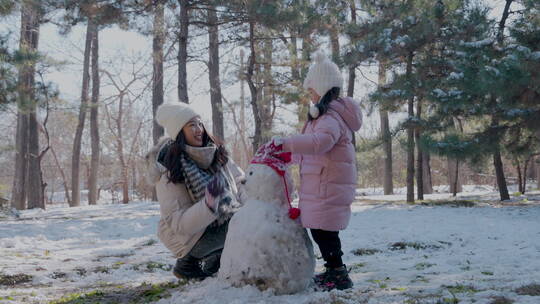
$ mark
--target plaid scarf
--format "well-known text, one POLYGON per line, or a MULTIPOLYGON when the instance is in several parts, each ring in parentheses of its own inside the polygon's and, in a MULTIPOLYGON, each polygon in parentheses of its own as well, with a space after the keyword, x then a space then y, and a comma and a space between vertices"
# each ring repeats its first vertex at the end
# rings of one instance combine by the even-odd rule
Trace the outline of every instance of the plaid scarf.
POLYGON ((215 173, 209 169, 201 169, 186 153, 182 153, 180 157, 180 162, 181 160, 183 170, 182 171, 185 179, 185 183, 188 193, 193 201, 197 202, 204 198, 205 194, 205 190, 207 185, 210 181, 215 173))

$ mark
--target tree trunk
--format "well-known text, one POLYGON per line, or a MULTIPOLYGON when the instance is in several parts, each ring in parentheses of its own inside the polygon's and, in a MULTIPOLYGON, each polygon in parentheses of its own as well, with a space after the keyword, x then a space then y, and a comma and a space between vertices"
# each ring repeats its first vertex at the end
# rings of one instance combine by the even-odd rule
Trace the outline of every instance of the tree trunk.
MULTIPOLYGON (((407 129, 407 174, 406 178, 407 192, 407 202, 414 202, 414 176, 415 172, 414 163, 414 128, 411 124, 407 129)), ((412 66, 413 54, 409 53, 407 60, 406 71, 408 81, 412 81, 411 77, 412 71, 412 66)), ((410 120, 414 118, 414 97, 411 93, 411 96, 408 101, 408 117, 410 120)))
POLYGON ((522 174, 520 162, 518 159, 515 159, 517 175, 518 177, 517 176, 518 187, 518 191, 523 194, 524 192, 523 193, 522 183, 523 185, 522 177, 523 179, 522 174))
POLYGON ((497 185, 499 189, 500 197, 501 201, 508 200, 510 199, 504 174, 503 166, 499 148, 497 147, 493 154, 493 162, 495 169, 496 175, 497 185))
MULTIPOLYGON (((423 152, 420 143, 420 139, 421 133, 420 128, 415 128, 415 139, 417 151, 417 165, 416 174, 417 182, 416 180, 417 188, 417 196, 418 200, 424 200, 424 188, 423 190, 424 185, 423 176, 424 172, 423 167, 424 162, 423 161, 423 152)), ((417 111, 416 116, 419 122, 421 118, 422 107, 421 99, 417 100, 417 111)))
POLYGON ((525 160, 523 172, 523 181, 522 190, 523 188, 522 194, 525 194, 527 190, 527 179, 529 164, 531 160, 530 156, 529 158, 525 160))
POLYGON ((23 103, 19 101, 17 117, 16 139, 15 137, 16 144, 15 167, 14 177, 13 181, 12 194, 10 206, 18 210, 26 209, 26 184, 28 165, 28 160, 27 156, 28 150, 28 115, 26 114, 27 110, 24 109, 23 103))
POLYGON ((240 52, 240 111, 240 119, 239 117, 240 130, 239 130, 242 142, 244 146, 244 152, 243 156, 242 161, 243 168, 246 168, 249 163, 250 158, 251 160, 251 155, 249 155, 249 150, 246 143, 246 126, 245 105, 246 107, 245 100, 245 68, 244 57, 245 55, 243 49, 240 52))
POLYGON ((123 104, 124 98, 124 92, 121 92, 119 97, 118 108, 118 115, 116 119, 115 118, 117 133, 117 152, 121 167, 122 201, 125 204, 129 203, 129 190, 128 167, 127 162, 124 155, 124 148, 123 144, 124 140, 123 135, 123 127, 122 125, 124 113, 124 108, 123 104))
POLYGON ((298 40, 296 36, 293 36, 290 38, 289 51, 291 63, 291 77, 294 83, 295 84, 299 87, 301 87, 301 80, 302 80, 300 75, 301 71, 300 70, 300 66, 298 62, 298 49, 297 40, 298 40))
POLYGON ((100 146, 99 123, 98 119, 99 109, 100 80, 99 69, 99 30, 97 25, 94 25, 91 50, 92 80, 92 91, 90 115, 91 150, 91 157, 90 172, 88 184, 89 187, 88 200, 89 205, 93 205, 97 204, 98 196, 98 187, 97 183, 98 177, 100 158, 100 146))
MULTIPOLYGON (((29 114, 28 131, 28 174, 27 192, 28 202, 28 209, 39 208, 45 209, 44 192, 44 185, 42 179, 42 174, 39 154, 40 156, 39 143, 39 123, 37 122, 36 111, 36 105, 29 114)), ((32 87, 34 78, 32 73, 32 87)))
POLYGON ((187 84, 187 50, 188 38, 189 16, 189 9, 188 0, 179 0, 180 8, 180 29, 178 35, 178 39, 179 43, 178 48, 178 57, 177 55, 178 63, 178 98, 180 102, 189 103, 187 84))
MULTIPOLYGON (((493 162, 495 169, 497 185, 498 186, 501 200, 502 201, 510 199, 505 178, 503 166, 500 151, 499 143, 499 139, 497 138, 496 148, 493 154, 493 162)), ((506 0, 505 7, 500 21, 498 26, 497 39, 500 48, 502 46, 504 39, 504 32, 505 24, 509 15, 511 5, 514 0, 506 0)), ((498 126, 498 121, 497 117, 492 117, 492 122, 491 127, 494 128, 498 126)), ((494 97, 492 103, 496 103, 494 97)))
POLYGON ((540 156, 538 156, 536 160, 536 175, 537 189, 540 190, 540 156))
MULTIPOLYGON (((348 79, 347 96, 353 97, 354 95, 355 84, 356 76, 356 71, 357 65, 354 64, 348 67, 348 75, 349 75, 348 79)), ((350 5, 351 19, 351 23, 356 25, 357 19, 355 2, 351 1, 350 5)))
MULTIPOLYGON (((41 174, 39 142, 39 126, 36 115, 37 108, 37 104, 34 91, 35 62, 29 62, 20 67, 18 78, 19 93, 17 122, 15 171, 14 178, 12 201, 11 205, 18 209, 31 208, 45 208, 44 201, 43 184, 41 174), (27 199, 28 201, 27 206, 25 206, 27 199)), ((21 11, 21 27, 19 47, 21 52, 30 55, 37 52, 39 36, 39 13, 35 3, 24 2, 21 11)))
POLYGON ((333 20, 331 26, 330 24, 328 29, 329 31, 330 41, 332 52, 332 61, 338 65, 339 66, 341 66, 340 50, 339 35, 339 26, 337 25, 337 21, 333 20))
POLYGON ((422 156, 423 162, 423 179, 424 187, 423 185, 424 194, 431 194, 433 193, 433 189, 431 173, 430 162, 430 156, 429 152, 425 151, 424 151, 422 156))
MULTIPOLYGON (((448 169, 448 174, 449 192, 456 196, 458 192, 462 192, 462 180, 459 175, 459 160, 448 157, 447 159, 448 169)), ((451 122, 454 129, 462 131, 459 126, 455 119, 451 122)))
MULTIPOLYGON (((299 37, 295 36, 291 36, 291 41, 289 45, 289 50, 291 61, 291 72, 292 84, 298 88, 298 92, 302 92, 303 88, 302 87, 302 62, 303 58, 299 58, 298 39, 299 37)), ((304 99, 300 98, 297 103, 298 127, 300 127, 306 118, 307 113, 307 109, 306 104, 304 99)))
POLYGON ((159 139, 164 133, 164 129, 156 122, 155 117, 157 109, 164 101, 163 64, 163 50, 165 34, 164 21, 164 6, 162 2, 158 2, 154 8, 153 33, 153 46, 152 44, 153 52, 153 76, 152 80, 153 82, 152 99, 153 129, 152 133, 153 137, 153 143, 157 144, 159 139))
POLYGON ((249 24, 249 32, 250 54, 248 61, 248 64, 246 76, 251 95, 251 102, 252 110, 254 118, 255 126, 255 130, 252 144, 254 153, 258 148, 262 141, 262 122, 258 102, 258 92, 259 88, 255 85, 254 78, 254 74, 256 62, 256 55, 257 57, 255 46, 255 23, 252 19, 249 24))
POLYGON ((53 146, 51 146, 51 152, 53 156, 56 165, 62 178, 62 182, 65 194, 65 196, 66 200, 69 205, 71 204, 71 200, 69 191, 68 182, 64 171, 59 161, 53 146))
POLYGON ((273 46, 273 41, 270 39, 265 39, 263 43, 263 51, 262 49, 264 63, 262 67, 263 69, 262 74, 264 86, 262 92, 263 96, 260 100, 260 106, 259 108, 262 121, 261 144, 271 140, 273 116, 275 112, 276 105, 275 101, 274 86, 272 72, 273 46))
MULTIPOLYGON (((379 110, 381 125, 381 136, 383 144, 384 156, 383 183, 384 194, 389 195, 393 194, 393 178, 392 170, 393 172, 392 155, 392 141, 389 124, 388 111, 381 109, 379 110)), ((380 62, 379 65, 378 81, 380 87, 386 83, 386 69, 384 64, 380 62)))
POLYGON ((223 105, 221 92, 220 79, 219 44, 218 26, 217 22, 218 22, 215 6, 210 6, 207 11, 208 15, 207 17, 209 38, 209 60, 208 64, 209 72, 210 94, 212 110, 213 134, 222 140, 225 138, 223 116, 223 105))
MULTIPOLYGON (((163 70, 163 51, 165 35, 164 20, 164 4, 160 1, 154 6, 153 27, 153 42, 152 46, 153 54, 152 52, 153 66, 152 89, 152 134, 154 146, 158 143, 160 137, 162 137, 164 133, 164 129, 155 120, 157 109, 164 102, 164 84, 163 80, 164 75, 163 70)), ((157 194, 154 186, 153 188, 152 193, 152 201, 157 201, 157 194)))
POLYGON ((348 79, 347 96, 352 97, 354 96, 355 85, 356 75, 356 65, 349 67, 348 71, 348 75, 349 75, 348 79))
MULTIPOLYGON (((309 61, 310 55, 313 50, 313 43, 312 39, 311 34, 307 33, 302 37, 301 52, 300 79, 299 77, 300 83, 300 87, 302 82, 301 81, 306 77, 309 66, 309 61)), ((307 120, 307 116, 309 109, 310 105, 308 100, 307 102, 302 102, 298 103, 298 119, 300 127, 307 120)))
POLYGON ((128 166, 126 165, 125 164, 122 168, 122 203, 124 204, 128 204, 129 202, 129 183, 128 170, 128 166))
POLYGON ((449 193, 452 193, 454 197, 455 195, 456 197, 457 193, 462 192, 462 186, 461 179, 459 176, 459 160, 448 157, 447 160, 448 175, 449 193))
POLYGON ((510 13, 510 7, 511 5, 514 0, 506 0, 505 7, 503 10, 503 13, 500 21, 498 25, 498 27, 497 40, 500 45, 502 45, 504 38, 504 32, 505 24, 510 13))
POLYGON ((87 25, 86 40, 84 54, 82 82, 81 102, 79 112, 78 122, 74 139, 72 159, 72 176, 71 174, 72 182, 71 188, 72 194, 72 198, 70 207, 80 206, 80 185, 79 176, 82 135, 84 128, 88 103, 89 72, 90 60, 90 56, 92 37, 93 26, 91 20, 89 20, 87 25))

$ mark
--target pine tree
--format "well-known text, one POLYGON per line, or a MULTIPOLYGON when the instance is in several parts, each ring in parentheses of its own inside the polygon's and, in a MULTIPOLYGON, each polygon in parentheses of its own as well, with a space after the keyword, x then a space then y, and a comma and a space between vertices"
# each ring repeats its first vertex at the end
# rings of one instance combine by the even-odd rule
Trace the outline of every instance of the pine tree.
POLYGON ((407 201, 414 201, 414 135, 421 122, 415 114, 414 104, 423 97, 421 71, 417 66, 417 62, 425 57, 430 48, 435 42, 438 25, 436 21, 437 5, 412 1, 403 2, 381 1, 366 1, 365 5, 374 11, 373 18, 362 24, 349 26, 347 32, 353 42, 359 41, 351 45, 350 52, 349 64, 369 60, 376 60, 386 64, 395 71, 391 82, 381 87, 371 96, 373 101, 377 102, 379 107, 386 110, 397 110, 406 100, 408 119, 401 126, 407 133, 407 201))

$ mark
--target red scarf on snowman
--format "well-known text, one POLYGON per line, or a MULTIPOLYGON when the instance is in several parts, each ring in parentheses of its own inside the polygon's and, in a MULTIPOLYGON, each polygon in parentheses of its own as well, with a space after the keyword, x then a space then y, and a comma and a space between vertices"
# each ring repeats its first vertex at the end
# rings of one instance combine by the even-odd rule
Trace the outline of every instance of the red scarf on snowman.
POLYGON ((285 186, 286 196, 288 201, 289 207, 289 216, 291 219, 295 219, 299 217, 300 213, 300 209, 292 207, 289 193, 287 183, 285 178, 285 174, 288 166, 292 159, 291 152, 282 152, 282 145, 276 146, 272 141, 259 147, 251 163, 254 164, 263 164, 268 166, 272 168, 276 173, 282 177, 285 186))

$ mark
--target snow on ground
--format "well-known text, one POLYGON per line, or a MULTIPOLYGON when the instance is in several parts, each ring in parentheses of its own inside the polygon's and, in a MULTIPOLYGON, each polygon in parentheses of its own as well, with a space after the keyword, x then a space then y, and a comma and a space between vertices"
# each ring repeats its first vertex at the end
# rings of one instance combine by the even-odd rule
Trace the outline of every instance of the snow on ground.
MULTIPOLYGON (((173 297, 162 299, 157 303, 435 303, 451 303, 455 296, 462 303, 492 303, 497 296, 504 296, 518 303, 540 303, 540 296, 518 295, 515 290, 519 287, 540 282, 540 192, 536 191, 524 196, 514 197, 513 201, 521 204, 482 204, 478 207, 421 206, 392 202, 386 197, 362 196, 354 205, 350 226, 341 234, 345 261, 355 284, 354 289, 348 291, 316 292, 312 290, 289 296, 274 296, 271 291, 261 292, 254 287, 234 288, 220 282, 215 277, 170 289, 173 297)), ((21 212, 20 218, 0 219, 0 281, 10 275, 24 274, 32 276, 28 281, 15 284, 0 285, 0 303, 47 303, 68 294, 80 292, 138 289, 145 283, 154 284, 176 281, 169 270, 175 260, 159 242, 155 234, 159 213, 159 205, 148 202, 139 202, 126 205, 102 205, 71 208, 55 207, 45 210, 29 210, 21 212)), ((484 201, 498 194, 486 191, 465 193, 459 198, 470 197, 484 201)), ((317 270, 321 272, 323 260, 317 259, 317 270)), ((436 198, 448 199, 450 195, 438 193, 436 198)), ((397 200, 404 200, 404 195, 396 195, 397 200)))

